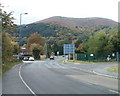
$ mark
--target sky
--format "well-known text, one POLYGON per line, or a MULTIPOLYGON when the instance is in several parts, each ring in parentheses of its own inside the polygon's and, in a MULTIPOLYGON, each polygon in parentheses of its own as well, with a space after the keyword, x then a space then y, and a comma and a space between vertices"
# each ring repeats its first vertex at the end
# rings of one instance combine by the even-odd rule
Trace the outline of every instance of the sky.
POLYGON ((95 17, 99 17, 111 19, 115 21, 118 21, 118 4, 119 0, 1 0, 2 5, 6 7, 2 8, 5 11, 9 13, 9 12, 14 11, 12 16, 15 18, 14 22, 19 25, 20 23, 20 14, 23 13, 29 13, 26 15, 22 14, 22 24, 27 24, 31 23, 48 18, 54 16, 62 16, 66 17, 81 18, 95 17))

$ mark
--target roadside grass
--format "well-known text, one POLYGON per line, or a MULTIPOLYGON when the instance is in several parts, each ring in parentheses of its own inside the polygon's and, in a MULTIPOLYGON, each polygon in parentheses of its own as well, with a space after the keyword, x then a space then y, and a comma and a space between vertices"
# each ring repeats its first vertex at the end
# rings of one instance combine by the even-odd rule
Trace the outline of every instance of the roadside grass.
POLYGON ((113 66, 107 69, 108 72, 111 72, 120 73, 120 65, 116 65, 114 66, 113 66))
POLYGON ((94 62, 83 61, 75 60, 68 60, 68 62, 64 62, 64 60, 61 60, 60 63, 67 64, 70 62, 73 63, 80 63, 89 64, 93 64, 94 62))
POLYGON ((2 64, 0 64, 0 77, 2 74, 2 64))
POLYGON ((22 63, 22 61, 18 61, 16 62, 8 62, 4 64, 2 64, 2 73, 0 74, 3 74, 14 66, 14 65, 22 63))
POLYGON ((58 63, 67 64, 69 62, 64 62, 64 60, 62 60, 58 63))
POLYGON ((77 63, 81 63, 92 64, 96 62, 87 61, 83 61, 75 60, 68 60, 70 62, 77 63))
POLYGON ((104 62, 100 61, 102 62, 98 61, 86 61, 74 60, 67 60, 70 62, 76 63, 80 63, 91 64, 104 63, 112 63, 117 61, 105 61, 107 62, 103 61, 104 62))
POLYGON ((68 60, 68 62, 64 62, 64 60, 61 60, 60 63, 67 64, 70 62, 73 63, 80 63, 87 64, 91 64, 104 63, 112 63, 116 61, 112 61, 106 62, 108 61, 104 62, 106 61, 101 62, 103 61, 99 62, 100 61, 96 62, 98 61, 93 62, 91 61, 86 61, 74 60, 68 60))

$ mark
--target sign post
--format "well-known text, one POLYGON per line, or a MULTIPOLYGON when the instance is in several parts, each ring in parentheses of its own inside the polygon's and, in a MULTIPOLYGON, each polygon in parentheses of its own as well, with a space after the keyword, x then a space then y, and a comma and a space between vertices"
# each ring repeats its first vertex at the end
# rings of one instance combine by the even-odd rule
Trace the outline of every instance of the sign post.
POLYGON ((69 57, 68 58, 70 61, 70 54, 73 54, 73 58, 74 60, 75 49, 75 45, 73 44, 64 44, 64 55, 68 54, 69 57))

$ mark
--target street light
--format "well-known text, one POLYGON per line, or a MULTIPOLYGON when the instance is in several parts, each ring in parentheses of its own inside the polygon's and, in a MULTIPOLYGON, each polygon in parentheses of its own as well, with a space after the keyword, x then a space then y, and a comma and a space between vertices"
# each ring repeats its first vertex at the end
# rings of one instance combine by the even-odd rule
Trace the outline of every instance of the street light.
MULTIPOLYGON (((21 36, 22 24, 22 15, 27 15, 29 13, 21 13, 20 16, 20 24, 19 37, 19 49, 21 45, 21 36)), ((19 60, 21 60, 20 55, 19 56, 19 60)))
POLYGON ((21 23, 22 19, 22 15, 27 15, 29 13, 21 13, 20 16, 20 27, 21 25, 22 21, 21 23))
POLYGON ((27 15, 29 13, 21 13, 20 16, 20 25, 19 38, 19 45, 20 47, 21 40, 21 36, 22 24, 21 26, 22 22, 22 15, 27 15))

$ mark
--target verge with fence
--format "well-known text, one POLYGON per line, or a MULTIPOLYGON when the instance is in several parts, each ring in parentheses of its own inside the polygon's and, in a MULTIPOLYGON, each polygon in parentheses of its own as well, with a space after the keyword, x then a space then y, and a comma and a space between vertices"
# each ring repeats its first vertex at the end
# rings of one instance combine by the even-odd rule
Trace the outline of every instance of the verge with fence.
POLYGON ((112 53, 107 53, 109 54, 103 53, 95 53, 97 54, 93 53, 81 53, 77 54, 77 60, 83 61, 87 61, 98 62, 102 62, 111 61, 115 61, 119 62, 120 60, 120 53, 119 52, 116 52, 112 53))

